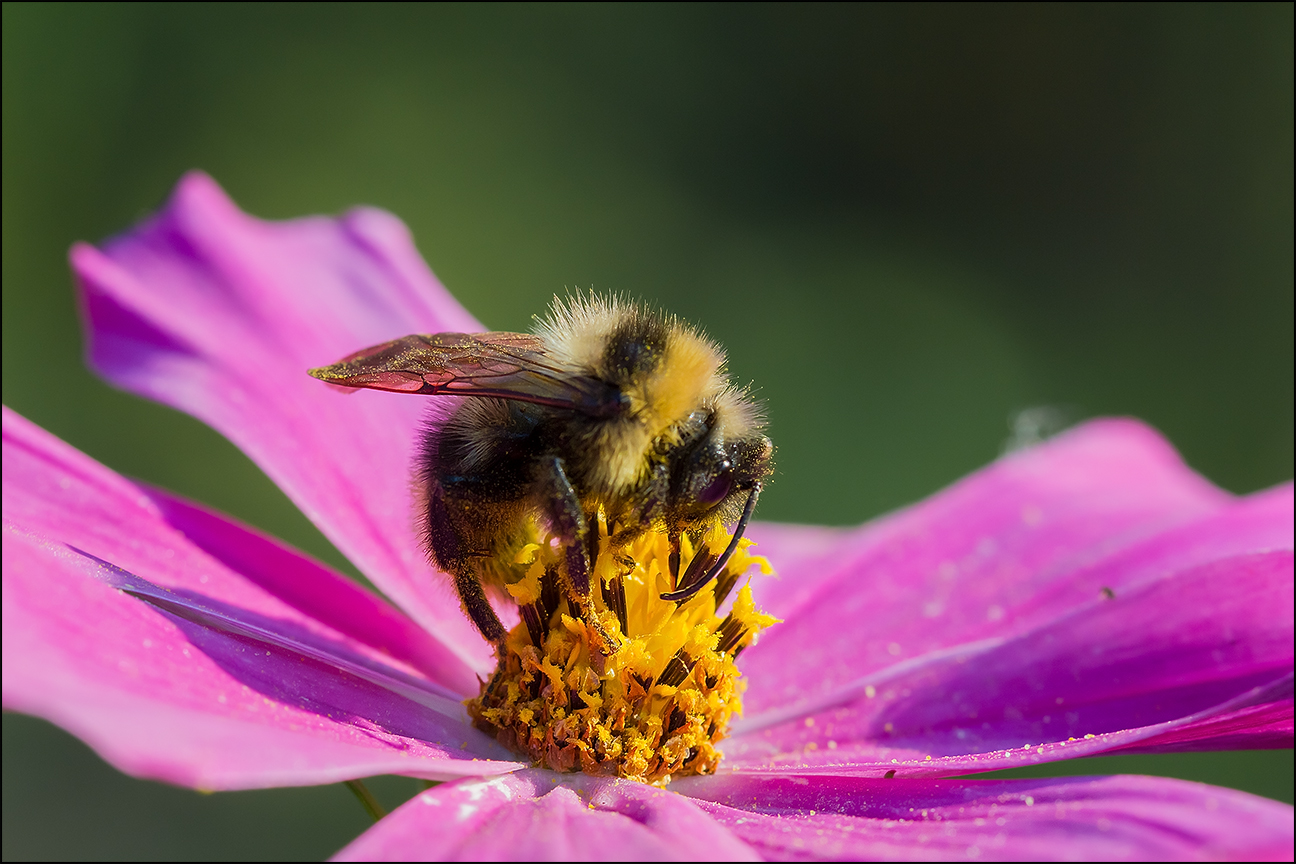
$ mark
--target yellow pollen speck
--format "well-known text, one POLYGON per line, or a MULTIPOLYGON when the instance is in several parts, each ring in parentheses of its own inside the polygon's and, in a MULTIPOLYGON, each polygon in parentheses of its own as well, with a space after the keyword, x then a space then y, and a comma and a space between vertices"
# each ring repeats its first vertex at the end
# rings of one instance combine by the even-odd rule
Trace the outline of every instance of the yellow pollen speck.
MULTIPOLYGON (((506 587, 521 609, 523 621, 508 633, 495 675, 466 706, 476 725, 542 768, 627 778, 664 786, 674 776, 714 773, 721 756, 715 745, 726 736, 730 718, 741 711, 744 686, 734 660, 759 632, 778 620, 757 610, 747 585, 735 590, 738 578, 755 564, 768 574, 769 562, 748 552, 751 542, 743 539, 721 575, 690 599, 679 603, 662 600, 659 595, 672 589, 669 561, 672 546, 664 531, 651 531, 615 549, 603 513, 599 513, 599 553, 591 574, 593 623, 584 620, 552 581, 564 565, 564 550, 549 542, 530 543, 517 553, 506 587), (733 604, 727 616, 717 615, 717 608, 733 592, 733 604), (545 608, 546 598, 558 597, 554 609, 545 608)), ((718 524, 695 544, 682 537, 678 572, 685 572, 695 553, 726 548, 731 535, 718 524)))
POLYGON ((519 605, 533 603, 541 597, 540 577, 544 574, 542 565, 537 572, 531 572, 537 569, 532 567, 525 576, 518 582, 507 586, 508 592, 519 605))

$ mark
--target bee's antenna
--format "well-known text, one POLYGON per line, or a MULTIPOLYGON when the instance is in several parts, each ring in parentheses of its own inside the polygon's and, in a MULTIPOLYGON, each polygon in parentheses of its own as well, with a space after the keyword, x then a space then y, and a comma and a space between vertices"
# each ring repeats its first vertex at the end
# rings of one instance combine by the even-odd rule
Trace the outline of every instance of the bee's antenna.
POLYGON ((659 598, 669 601, 682 602, 692 597, 721 573, 737 547, 752 514, 762 485, 757 482, 753 487, 729 544, 704 577, 675 591, 661 594, 659 598))

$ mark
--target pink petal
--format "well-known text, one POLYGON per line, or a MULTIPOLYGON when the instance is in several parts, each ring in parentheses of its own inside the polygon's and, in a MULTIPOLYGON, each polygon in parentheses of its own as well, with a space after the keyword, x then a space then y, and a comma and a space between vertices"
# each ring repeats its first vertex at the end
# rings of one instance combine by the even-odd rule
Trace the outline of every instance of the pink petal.
MULTIPOLYGON (((800 602, 785 587, 779 599, 799 607, 744 657, 756 710, 739 722, 724 749, 732 767, 810 766, 877 777, 894 767, 903 776, 941 776, 1123 749, 1290 746, 1291 727, 1292 609, 1292 489, 1288 486, 1238 501, 1217 494, 1175 461, 1139 426, 1107 423, 1090 425, 1052 444, 991 467, 944 494, 867 530, 841 556, 856 570, 820 581, 800 602), (975 547, 976 535, 959 522, 983 523, 987 513, 999 513, 1006 525, 981 525, 998 549, 990 562, 946 552, 945 581, 940 547, 952 538, 975 547), (1022 531, 1023 498, 1068 512, 1052 524, 1040 516, 1022 531), (759 710, 771 697, 769 674, 783 680, 786 703, 759 710), (1105 472, 1109 490, 1087 489, 1074 479, 1105 472), (1138 525, 1162 526, 1184 510, 1198 514, 1159 534, 1138 525), (1000 610, 999 623, 966 613, 964 605, 1000 610), (933 617, 912 609, 928 603, 951 604, 933 617), (1110 476, 1114 468, 1136 481, 1126 490, 1110 476), (869 607, 874 613, 840 614, 842 607, 869 607), (807 619, 822 626, 811 632, 801 622, 807 619), (1118 457, 1105 466, 1103 450, 1118 457), (987 499, 979 509, 972 491, 987 499), (843 669, 859 673, 843 682, 843 669)), ((828 560, 817 536, 810 545, 821 562, 828 560)))
MULTIPOLYGON (((855 693, 854 700, 761 729, 746 728, 724 745, 728 766, 747 772, 773 768, 876 777, 893 770, 899 777, 950 776, 1125 750, 1184 750, 1290 746, 1292 733, 1292 679, 1290 666, 1274 668, 1264 659, 1291 649, 1271 632, 1254 634, 1251 640, 1228 640, 1225 633, 1239 631, 1230 600, 1291 605, 1291 583, 1276 587, 1263 557, 1259 566, 1220 573, 1207 569, 1156 587, 1187 601, 1205 600, 1196 619, 1156 615, 1157 598, 1144 596, 1128 618, 1114 607, 1078 616, 983 653, 950 654, 875 685, 875 697, 855 693), (1139 649, 1139 642, 1153 626, 1163 627, 1166 637, 1158 652, 1139 649), (1076 633, 1095 636, 1093 649, 1078 651, 1076 633)), ((1290 572, 1291 553, 1277 553, 1277 566, 1290 572)))
MULTIPOLYGON (((792 706, 781 716, 771 710, 737 726, 738 733, 724 748, 732 766, 803 765, 872 767, 871 777, 895 768, 904 776, 954 774, 1161 744, 1176 749, 1219 749, 1226 746, 1285 747, 1291 742, 1292 552, 1284 550, 1234 556, 1121 587, 1114 601, 1096 598, 1077 610, 1026 633, 921 658, 864 678, 814 707, 792 706)), ((1203 539, 1212 533, 1209 525, 1200 526, 1203 539)))
MULTIPOLYGON (((1002 459, 915 506, 836 538, 816 532, 810 540, 814 558, 792 573, 775 554, 774 567, 783 571, 780 580, 755 579, 756 602, 787 622, 771 630, 742 659, 752 679, 747 699, 751 711, 823 694, 866 673, 935 651, 986 638, 1005 638, 1073 608, 1077 598, 1065 595, 1052 605, 1022 614, 1018 604, 1032 603, 1085 566, 1135 542, 1227 507, 1230 497, 1189 471, 1157 433, 1134 421, 1110 420, 1088 423, 1044 445, 1002 459)), ((756 530, 762 554, 770 543, 756 530)))
MULTIPOLYGON (((799 608, 817 594, 824 582, 840 576, 840 564, 845 554, 854 549, 879 526, 887 524, 885 519, 854 528, 759 522, 751 523, 744 535, 755 542, 752 552, 767 558, 775 570, 773 577, 757 576, 750 584, 757 603, 761 608, 785 620, 798 614, 799 608)), ((774 631, 770 631, 766 638, 772 637, 774 631)))
POLYGON ((48 718, 84 740, 125 773, 201 788, 226 789, 321 783, 380 773, 400 773, 444 779, 519 768, 501 748, 469 726, 455 694, 416 674, 427 651, 415 624, 335 572, 215 514, 124 479, 6 409, 3 430, 3 706, 48 718))
POLYGON ((1290 860, 1293 854, 1292 807, 1237 791, 1171 779, 1129 776, 986 781, 964 780, 873 780, 833 777, 762 777, 721 775, 680 781, 671 788, 714 803, 704 806, 712 816, 768 859, 883 859, 916 860, 983 858, 996 860, 1221 859, 1254 860, 1290 860))
POLYGON ((629 781, 529 770, 485 780, 467 780, 435 788, 416 796, 338 853, 336 860, 758 860, 757 854, 688 799, 661 789, 629 781))
POLYGON ((187 411, 222 432, 248 454, 373 582, 431 633, 463 668, 442 679, 464 693, 476 692, 474 673, 491 670, 489 650, 465 619, 451 590, 430 571, 416 538, 409 485, 412 448, 428 400, 386 393, 343 393, 307 376, 307 369, 332 363, 361 348, 414 332, 473 331, 483 329, 437 282, 413 247, 407 229, 389 213, 361 208, 339 218, 311 217, 276 224, 244 215, 208 176, 194 173, 184 177, 164 211, 99 250, 81 243, 70 256, 80 287, 92 368, 117 386, 187 411))

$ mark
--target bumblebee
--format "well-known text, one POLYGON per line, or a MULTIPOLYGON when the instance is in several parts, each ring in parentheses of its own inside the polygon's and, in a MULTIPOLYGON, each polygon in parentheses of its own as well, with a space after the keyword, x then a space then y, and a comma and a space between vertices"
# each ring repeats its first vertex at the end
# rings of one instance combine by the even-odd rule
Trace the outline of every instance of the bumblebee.
POLYGON ((591 528, 600 512, 605 518, 613 551, 651 529, 663 530, 670 539, 671 590, 661 598, 683 603, 718 576, 736 548, 772 468, 772 443, 763 433, 763 417, 750 394, 729 384, 721 348, 681 320, 624 301, 590 296, 554 302, 551 313, 528 334, 502 332, 411 335, 359 351, 331 366, 310 370, 311 375, 330 384, 403 393, 465 397, 425 428, 415 466, 424 544, 433 563, 451 576, 466 613, 486 639, 501 646, 506 631, 486 598, 485 586, 499 586, 519 547, 545 534, 561 544, 562 571, 553 575, 583 619, 597 624, 592 611, 591 561, 597 559, 600 531, 591 528), (707 549, 702 538, 718 522, 737 525, 726 549, 707 549), (687 535, 696 553, 683 574, 679 573, 681 538, 687 535))

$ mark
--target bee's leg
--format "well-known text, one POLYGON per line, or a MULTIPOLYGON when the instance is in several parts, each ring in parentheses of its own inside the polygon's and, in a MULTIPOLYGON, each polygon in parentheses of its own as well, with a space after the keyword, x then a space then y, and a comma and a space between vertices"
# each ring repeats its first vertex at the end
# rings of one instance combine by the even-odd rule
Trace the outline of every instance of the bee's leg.
POLYGON ((453 575, 454 585, 466 612, 484 638, 498 646, 502 645, 507 632, 487 599, 481 583, 478 563, 468 550, 466 541, 451 519, 446 503, 446 491, 440 483, 434 483, 429 490, 426 511, 426 524, 428 541, 437 563, 453 575))
POLYGON ((719 556, 714 555, 704 547, 700 549, 686 572, 682 586, 673 591, 660 595, 663 600, 682 602, 692 597, 719 575, 738 546, 752 514, 761 489, 761 483, 756 483, 752 489, 729 544, 719 556))
POLYGON ((568 582, 571 598, 580 610, 581 616, 598 634, 606 644, 608 651, 614 650, 614 643, 602 627, 594 611, 590 580, 591 570, 587 542, 588 526, 579 499, 566 474, 564 462, 560 457, 554 456, 548 459, 542 469, 545 481, 543 505, 553 530, 564 547, 566 558, 568 582))
POLYGON ((696 584, 698 590, 702 587, 699 583, 703 577, 719 559, 720 554, 707 547, 704 536, 698 538, 695 544, 696 551, 689 565, 677 580, 675 590, 669 595, 662 595, 663 599, 674 599, 675 595, 692 590, 696 584))
POLYGON ((568 579, 572 590, 583 598, 590 595, 590 563, 587 544, 588 526, 578 498, 566 474, 564 462, 560 457, 555 456, 548 459, 544 469, 546 483, 544 508, 552 529, 564 547, 566 558, 568 579))
POLYGON ((502 645, 506 635, 505 629, 487 599, 479 577, 474 573, 461 573, 454 574, 455 587, 466 611, 484 638, 496 645, 502 645))

